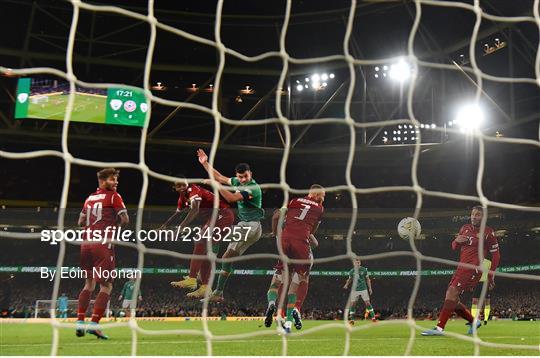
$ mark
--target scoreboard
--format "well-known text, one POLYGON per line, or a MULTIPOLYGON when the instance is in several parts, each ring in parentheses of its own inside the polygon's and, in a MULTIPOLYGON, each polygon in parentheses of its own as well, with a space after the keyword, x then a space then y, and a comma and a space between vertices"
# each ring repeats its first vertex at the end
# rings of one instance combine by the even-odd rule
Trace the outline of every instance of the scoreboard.
MULTIPOLYGON (((71 115, 71 121, 104 124, 135 126, 143 127, 149 108, 149 103, 142 89, 130 89, 119 87, 110 87, 106 89, 89 88, 76 86, 74 102, 71 115)), ((70 91, 69 82, 49 79, 20 78, 18 82, 15 112, 15 118, 21 119, 28 118, 34 118, 50 120, 64 120, 65 113, 70 91)))

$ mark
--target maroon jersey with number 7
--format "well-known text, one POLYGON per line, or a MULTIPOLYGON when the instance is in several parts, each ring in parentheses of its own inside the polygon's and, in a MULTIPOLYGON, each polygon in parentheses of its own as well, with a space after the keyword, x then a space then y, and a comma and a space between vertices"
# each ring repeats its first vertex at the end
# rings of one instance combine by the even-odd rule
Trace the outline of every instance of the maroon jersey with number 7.
POLYGON ((320 221, 324 211, 323 206, 307 196, 305 197, 292 199, 289 204, 287 214, 285 220, 285 226, 282 233, 282 240, 303 240, 308 241, 314 229, 320 221))

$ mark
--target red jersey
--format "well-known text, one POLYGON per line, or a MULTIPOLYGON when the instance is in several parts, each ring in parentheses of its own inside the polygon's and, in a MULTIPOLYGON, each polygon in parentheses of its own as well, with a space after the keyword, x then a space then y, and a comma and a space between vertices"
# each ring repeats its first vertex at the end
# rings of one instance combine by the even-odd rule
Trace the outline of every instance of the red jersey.
MULTIPOLYGON (((118 215, 124 212, 128 212, 120 194, 116 192, 98 188, 96 192, 92 193, 85 201, 82 212, 86 217, 85 229, 90 229, 92 233, 93 231, 100 232, 101 237, 105 238, 105 231, 107 227, 116 227, 117 223, 118 215)), ((109 230, 107 237, 112 237, 112 230, 109 230)), ((96 237, 97 233, 93 233, 93 238, 100 239, 96 237)))
MULTIPOLYGON (((454 250, 460 247, 460 262, 475 265, 479 265, 479 261, 478 252, 480 240, 479 239, 479 228, 474 227, 472 224, 466 224, 460 229, 459 234, 467 237, 469 240, 463 243, 452 242, 452 246, 454 250)), ((492 257, 497 256, 497 260, 492 260, 491 270, 495 270, 498 264, 499 250, 499 246, 493 230, 492 228, 486 226, 484 233, 484 257, 487 257, 489 251, 492 257)))
MULTIPOLYGON (((182 210, 186 208, 191 207, 191 203, 195 201, 200 201, 200 207, 199 215, 205 220, 210 220, 214 203, 214 194, 208 190, 194 184, 190 184, 185 192, 181 193, 179 196, 177 210, 178 211, 182 210)), ((224 201, 220 199, 219 202, 219 207, 220 211, 225 210, 230 211, 230 206, 224 201)))
POLYGON ((288 206, 288 211, 285 220, 285 226, 282 233, 282 238, 288 240, 309 240, 309 237, 313 230, 320 221, 324 211, 324 207, 307 196, 302 198, 296 198, 291 200, 288 206))

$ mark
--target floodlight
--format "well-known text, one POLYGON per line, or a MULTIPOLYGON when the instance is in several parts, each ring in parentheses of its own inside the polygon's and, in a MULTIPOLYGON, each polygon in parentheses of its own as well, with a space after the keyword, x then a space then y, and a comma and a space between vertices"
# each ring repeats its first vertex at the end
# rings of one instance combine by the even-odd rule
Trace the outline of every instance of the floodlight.
POLYGON ((398 63, 391 65, 389 73, 390 78, 400 82, 403 82, 409 78, 411 74, 411 68, 409 64, 404 61, 406 60, 400 60, 398 63))
POLYGON ((484 114, 482 109, 476 104, 467 104, 462 107, 458 112, 456 118, 453 122, 454 123, 464 130, 468 131, 477 130, 480 126, 484 119, 484 114))

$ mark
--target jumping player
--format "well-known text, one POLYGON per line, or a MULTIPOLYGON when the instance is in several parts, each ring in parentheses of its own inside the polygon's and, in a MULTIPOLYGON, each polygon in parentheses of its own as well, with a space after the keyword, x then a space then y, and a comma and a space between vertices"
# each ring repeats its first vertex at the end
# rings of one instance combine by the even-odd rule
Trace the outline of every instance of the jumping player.
MULTIPOLYGON (((473 325, 474 318, 464 304, 460 302, 460 297, 463 292, 473 290, 481 278, 481 271, 477 268, 469 268, 459 264, 454 274, 447 289, 444 304, 440 313, 437 326, 433 329, 422 332, 423 336, 439 336, 444 335, 444 329, 447 322, 452 313, 455 312, 467 321, 470 327, 468 334, 473 334, 473 325)), ((471 223, 465 225, 461 228, 457 237, 452 241, 452 250, 460 249, 460 264, 480 265, 478 253, 480 240, 479 237, 480 226, 483 215, 483 208, 479 206, 474 206, 471 212, 471 223)), ((494 272, 499 264, 500 258, 499 246, 492 228, 486 226, 484 232, 484 255, 491 254, 491 264, 488 275, 489 286, 492 290, 495 286, 494 277, 494 272)), ((476 329, 482 325, 478 320, 476 329)))
MULTIPOLYGON (((190 210, 178 228, 178 232, 182 232, 182 228, 187 227, 199 216, 206 222, 201 229, 200 234, 193 237, 196 241, 194 245, 193 255, 199 255, 203 256, 207 254, 207 247, 206 238, 212 237, 212 251, 217 254, 219 250, 219 245, 220 237, 227 234, 227 227, 230 233, 231 227, 234 223, 234 215, 228 204, 224 200, 219 199, 219 209, 217 219, 213 231, 213 235, 204 235, 209 228, 214 202, 214 194, 211 192, 195 184, 189 184, 185 181, 180 181, 175 183, 175 190, 179 193, 178 206, 177 210, 181 211, 185 209, 190 210)), ((190 274, 180 281, 171 282, 171 286, 179 288, 186 288, 196 290, 186 295, 190 298, 203 298, 208 284, 211 267, 210 261, 192 258, 190 264, 190 274), (200 273, 201 284, 197 290, 197 277, 200 273)))
MULTIPOLYGON (((228 203, 237 203, 239 221, 232 230, 238 229, 242 234, 242 240, 231 242, 228 247, 222 258, 228 258, 240 256, 252 245, 260 239, 262 232, 261 220, 264 218, 264 209, 262 209, 262 192, 259 186, 253 178, 249 164, 241 163, 235 166, 235 177, 226 177, 210 166, 208 162, 208 157, 202 149, 198 149, 197 153, 199 161, 204 168, 208 173, 213 172, 215 180, 224 185, 232 186, 236 189, 234 193, 222 189, 219 192, 228 203)), ((211 301, 223 301, 223 292, 227 281, 233 270, 233 266, 232 262, 222 262, 221 271, 218 277, 217 285, 210 298, 211 301)))
POLYGON ((113 228, 126 226, 129 222, 127 211, 121 196, 117 191, 119 171, 113 168, 106 168, 97 173, 99 188, 86 199, 78 220, 78 224, 86 229, 86 233, 92 237, 86 236, 86 241, 81 245, 80 256, 80 266, 86 275, 85 284, 78 298, 78 316, 76 334, 79 338, 85 335, 85 315, 97 283, 100 285, 100 290, 95 300, 90 326, 87 331, 100 339, 109 339, 99 329, 92 329, 92 325, 97 325, 104 314, 113 287, 111 271, 115 270, 115 260, 114 249, 111 241, 113 228), (93 241, 99 237, 103 238, 98 241, 93 241))

